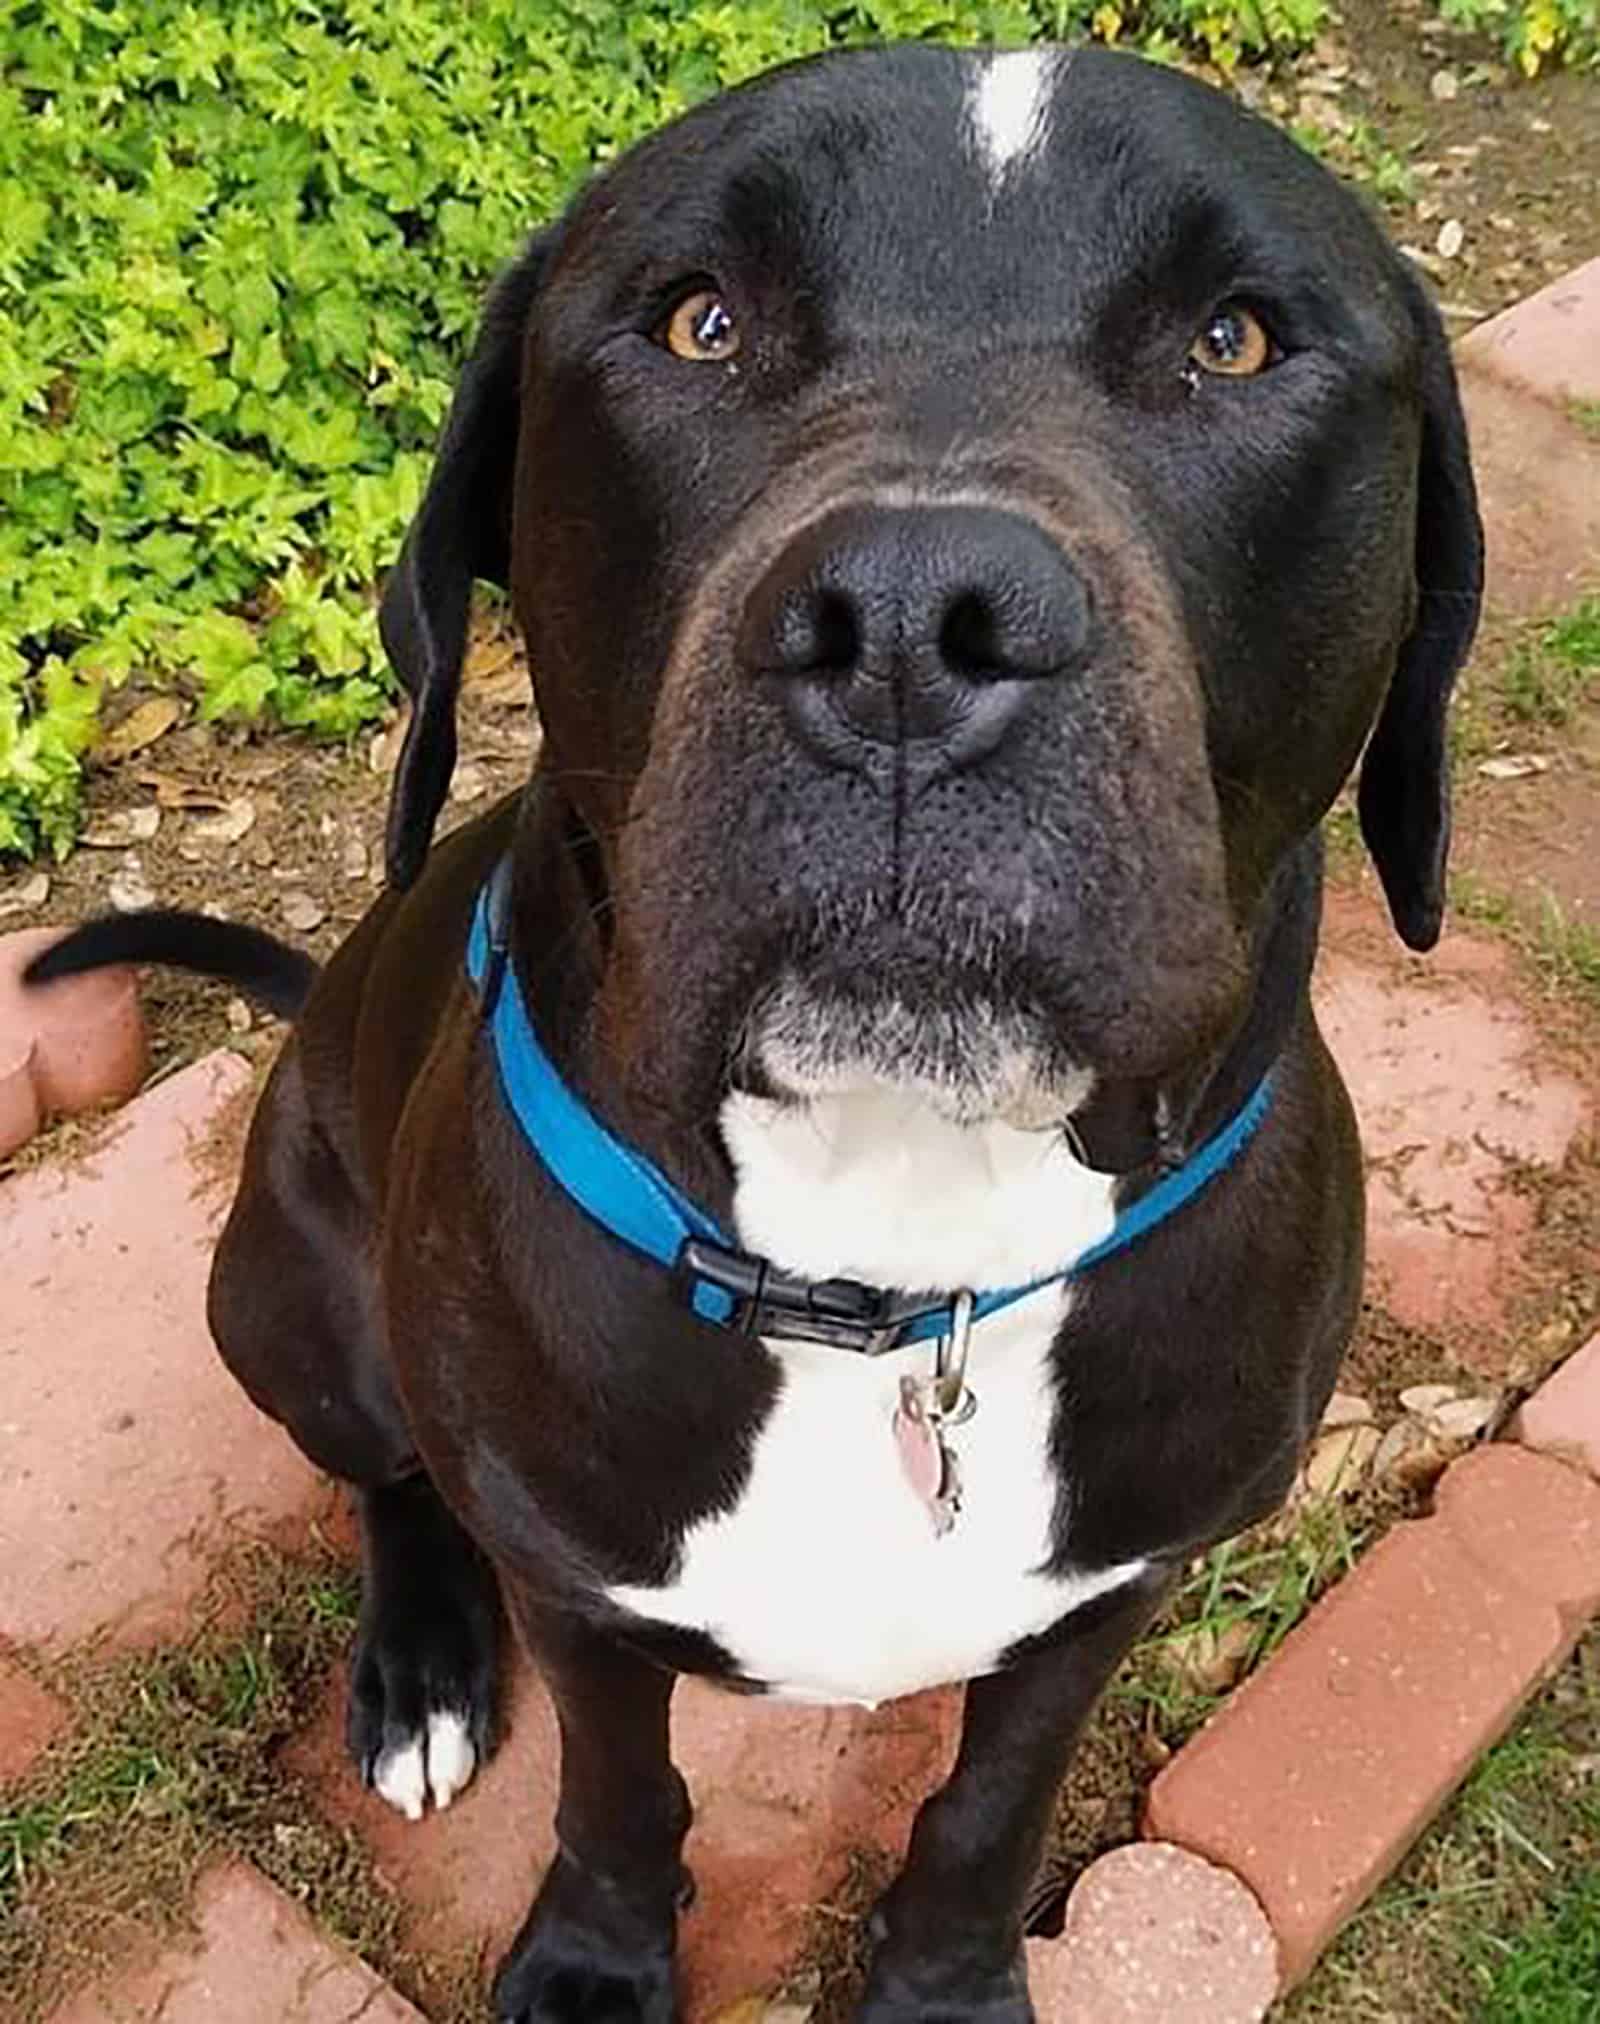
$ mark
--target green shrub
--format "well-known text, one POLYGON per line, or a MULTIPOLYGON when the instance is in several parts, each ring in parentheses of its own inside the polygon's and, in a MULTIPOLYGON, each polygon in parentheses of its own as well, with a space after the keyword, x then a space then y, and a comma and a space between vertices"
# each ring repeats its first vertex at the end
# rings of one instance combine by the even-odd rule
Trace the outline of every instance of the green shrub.
POLYGON ((44 0, 9 4, 0 43, 0 851, 68 846, 101 691, 136 672, 192 688, 206 717, 268 720, 342 736, 381 709, 386 685, 371 593, 411 514, 485 280, 593 165, 718 85, 833 42, 906 36, 1012 41, 1089 32, 1170 49, 1182 40, 1224 63, 1313 33, 1325 0, 722 0, 44 0))
POLYGON ((1445 19, 1492 36, 1528 77, 1536 74, 1547 59, 1575 64, 1600 64, 1600 0, 1439 0, 1439 12, 1445 19))

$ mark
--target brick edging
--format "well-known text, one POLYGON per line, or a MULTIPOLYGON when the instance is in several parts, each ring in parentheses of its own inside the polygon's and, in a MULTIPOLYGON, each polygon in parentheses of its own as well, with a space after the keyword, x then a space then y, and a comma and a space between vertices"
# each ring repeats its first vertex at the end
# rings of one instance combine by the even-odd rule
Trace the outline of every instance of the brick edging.
POLYGON ((1594 1336, 1522 1408, 1512 1438, 1474 1448, 1443 1473, 1429 1516, 1397 1524, 1311 1612, 1162 1771, 1149 1791, 1142 1827, 1146 1842, 1186 1859, 1141 1873, 1116 1849, 1085 1870, 1073 1894, 1090 1899, 1097 1936, 1117 1924, 1133 1947, 1145 1946, 1158 1925, 1191 1923, 1196 1891, 1214 1899, 1220 1871, 1276 1938, 1276 1989, 1261 1995, 1259 1928, 1242 1907, 1218 1925, 1163 2005, 1110 2009, 1087 1951, 1076 1961, 1054 1944, 1034 1951, 1051 2024, 1102 2016, 1161 2017, 1164 2024, 1247 2024, 1307 1974, 1327 1944, 1414 1844, 1474 1765, 1566 1658, 1600 1607, 1600 1335, 1594 1336), (1208 1980, 1203 1992, 1192 1978, 1201 1955, 1208 1980))

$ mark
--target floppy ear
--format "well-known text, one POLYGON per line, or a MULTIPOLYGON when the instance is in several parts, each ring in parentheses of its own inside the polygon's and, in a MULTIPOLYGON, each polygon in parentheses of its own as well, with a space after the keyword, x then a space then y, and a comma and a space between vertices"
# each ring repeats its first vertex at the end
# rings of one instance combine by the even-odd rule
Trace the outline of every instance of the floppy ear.
POLYGON ((389 659, 412 700, 412 714, 397 767, 387 824, 386 859, 389 884, 401 890, 413 883, 426 856, 456 757, 455 711, 473 579, 509 586, 512 491, 518 433, 521 356, 526 324, 553 234, 548 230, 535 236, 521 257, 501 275, 490 292, 476 340, 456 388, 428 485, 381 596, 379 629, 389 659))
POLYGON ((1483 544, 1466 432, 1450 351, 1438 316, 1418 279, 1405 267, 1405 284, 1422 342, 1420 384, 1423 409, 1415 540, 1416 616, 1402 646, 1383 707, 1363 760, 1358 795, 1361 826, 1386 894, 1395 927, 1408 946, 1423 951, 1436 944, 1442 921, 1450 827, 1450 784, 1445 715, 1450 692, 1476 631, 1482 592, 1483 544))

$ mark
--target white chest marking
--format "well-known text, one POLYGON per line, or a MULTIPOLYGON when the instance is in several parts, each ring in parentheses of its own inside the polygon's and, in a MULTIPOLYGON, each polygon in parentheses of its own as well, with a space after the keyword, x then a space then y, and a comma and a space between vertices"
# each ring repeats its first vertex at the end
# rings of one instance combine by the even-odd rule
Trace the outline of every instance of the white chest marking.
POLYGON ((983 59, 983 68, 967 93, 968 115, 972 133, 992 183, 997 187, 1013 169, 1022 165, 1041 148, 1048 132, 1057 71, 1058 51, 1033 49, 998 53, 983 59))
MULTIPOLYGON (((813 1344, 767 1341, 784 1368, 782 1391, 755 1444, 749 1479, 736 1509, 698 1524, 684 1539, 674 1579, 662 1589, 617 1586, 611 1599, 644 1617, 710 1632, 746 1673, 793 1697, 873 1702, 990 1670, 1008 1646, 1143 1570, 1143 1561, 1059 1575, 1043 1573, 1061 1482, 1049 1454, 1053 1407, 1048 1353, 1072 1291, 1056 1284, 977 1324, 967 1373, 979 1410, 951 1435, 963 1483, 962 1515, 940 1539, 902 1467, 890 1429, 902 1374, 931 1368, 931 1343, 872 1359, 813 1344)), ((936 1115, 914 1096, 877 1086, 785 1109, 746 1096, 729 1099, 722 1125, 739 1174, 735 1207, 741 1240, 787 1268, 814 1276, 845 1274, 896 1287, 998 1287, 1042 1276, 1107 1232, 1113 1219, 1110 1181, 1080 1166, 1057 1137, 996 1124, 964 1127, 936 1115)))

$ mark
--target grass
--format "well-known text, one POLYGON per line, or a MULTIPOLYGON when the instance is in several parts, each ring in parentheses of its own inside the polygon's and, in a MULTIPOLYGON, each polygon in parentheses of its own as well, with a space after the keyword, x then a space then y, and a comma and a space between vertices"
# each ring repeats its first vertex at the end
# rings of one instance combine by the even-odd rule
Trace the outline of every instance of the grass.
POLYGON ((1567 612, 1539 624, 1512 652, 1500 674, 1498 692, 1505 712, 1515 723, 1548 727, 1564 727, 1592 689, 1600 672, 1600 595, 1590 595, 1567 612))
POLYGON ((1568 412, 1575 425, 1590 435, 1600 437, 1600 399, 1572 399, 1568 405, 1568 412))
POLYGON ((1600 1699, 1600 1627, 1592 1627, 1574 1655, 1507 1738, 1487 1754, 1437 1823, 1346 1930, 1306 1984, 1281 2010, 1287 2024, 1600 2024, 1600 1699))
MULTIPOLYGON (((326 1824, 277 1755, 284 1741, 307 1727, 348 1644, 356 1606, 355 1577, 329 1549, 289 1556, 253 1542, 228 1555, 215 1569, 192 1637, 160 1652, 70 1662, 49 1682, 75 1708, 76 1720, 22 1783, 0 1796, 0 1984, 17 2019, 42 2018, 65 1991, 92 1977, 151 1933, 181 1924, 197 1870, 222 1855, 245 1856, 306 1904, 324 1928, 405 1981, 408 1964, 398 1942, 398 1906, 352 1833, 326 1824)), ((438 2016, 470 2014, 464 2003, 453 2011, 447 1996, 438 2016)))
POLYGON ((1327 1588, 1353 1567, 1359 1552, 1380 1530, 1374 1493, 1363 1498, 1315 1500, 1291 1509, 1247 1533, 1216 1546, 1194 1562, 1153 1631, 1135 1649, 1109 1695, 1138 1707, 1146 1727, 1167 1749, 1178 1749, 1220 1703, 1229 1685, 1268 1658, 1327 1588), (1206 1673, 1215 1666, 1219 1684, 1206 1684, 1206 1673))

